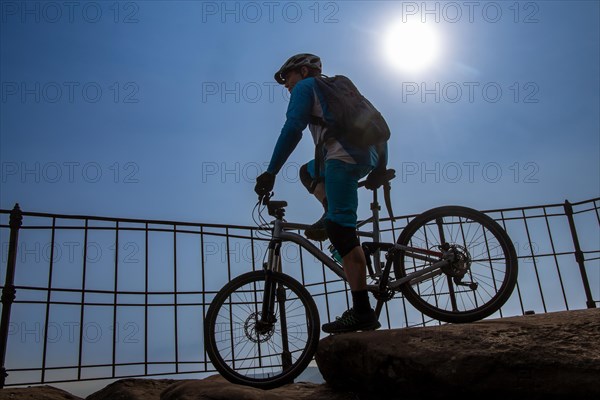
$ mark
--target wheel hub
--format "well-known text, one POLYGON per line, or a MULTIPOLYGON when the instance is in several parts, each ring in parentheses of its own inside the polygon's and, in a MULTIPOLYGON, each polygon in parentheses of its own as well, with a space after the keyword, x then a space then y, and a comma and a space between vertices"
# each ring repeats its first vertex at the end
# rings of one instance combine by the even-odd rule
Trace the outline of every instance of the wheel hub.
POLYGON ((255 343, 262 343, 268 341, 273 335, 275 331, 275 323, 267 322, 262 321, 261 312, 254 312, 248 316, 244 324, 244 331, 247 338, 251 341, 255 343))
POLYGON ((463 246, 456 244, 451 245, 447 243, 439 247, 444 253, 444 257, 449 263, 444 267, 442 269, 446 274, 452 277, 460 279, 466 274, 470 267, 471 263, 471 257, 467 249, 463 246))

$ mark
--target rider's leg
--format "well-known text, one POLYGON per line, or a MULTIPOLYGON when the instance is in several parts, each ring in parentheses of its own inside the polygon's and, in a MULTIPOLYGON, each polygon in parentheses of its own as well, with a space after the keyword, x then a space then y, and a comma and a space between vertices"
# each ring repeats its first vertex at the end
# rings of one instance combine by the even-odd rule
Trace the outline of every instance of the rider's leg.
POLYGON ((350 164, 337 160, 326 161, 325 184, 326 196, 329 204, 329 208, 325 224, 329 238, 336 249, 342 257, 344 270, 351 289, 353 301, 353 308, 345 313, 334 322, 323 325, 323 330, 328 333, 337 333, 360 330, 377 329, 380 325, 375 314, 370 305, 368 293, 366 286, 366 260, 356 232, 358 197, 358 180, 365 176, 369 171, 369 167, 350 164))
POLYGON ((326 226, 331 242, 339 253, 342 258, 343 266, 347 281, 350 287, 353 301, 353 309, 361 314, 370 313, 372 309, 369 302, 368 293, 366 286, 366 260, 357 235, 355 227, 349 226, 343 226, 328 219, 326 219, 326 226))
POLYGON ((343 265, 351 291, 353 302, 353 309, 362 314, 368 313, 372 311, 366 284, 366 261, 363 249, 359 246, 357 246, 343 258, 343 265))
POLYGON ((345 256, 343 258, 343 265, 347 278, 350 287, 353 292, 366 290, 366 261, 364 252, 360 246, 356 246, 345 256))

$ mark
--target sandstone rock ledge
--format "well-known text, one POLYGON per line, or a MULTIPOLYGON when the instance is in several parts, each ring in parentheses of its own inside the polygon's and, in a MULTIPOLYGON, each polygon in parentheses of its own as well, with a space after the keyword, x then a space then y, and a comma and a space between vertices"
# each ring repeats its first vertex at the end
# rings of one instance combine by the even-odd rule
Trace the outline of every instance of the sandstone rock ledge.
MULTIPOLYGON (((339 390, 335 390, 326 384, 302 383, 291 384, 267 391, 246 386, 231 384, 219 375, 214 375, 201 380, 163 380, 141 379, 125 379, 114 382, 101 390, 88 396, 85 400, 353 400, 357 398, 354 394, 339 390)), ((0 390, 0 400, 84 400, 52 386, 37 386, 25 388, 6 389, 0 390)))
POLYGON ((23 388, 9 388, 0 390, 0 400, 84 400, 79 397, 77 397, 63 390, 47 385, 38 386, 23 388))
POLYGON ((231 384, 219 376, 212 376, 203 380, 198 380, 182 381, 167 388, 160 396, 160 400, 353 400, 357 397, 343 390, 335 390, 328 385, 324 384, 304 383, 296 383, 283 386, 279 388, 269 390, 265 390, 239 385, 231 384))
MULTIPOLYGON (((86 400, 317 400, 401 400, 447 398, 459 395, 463 399, 489 400, 494 399, 596 399, 600 394, 600 309, 590 309, 489 320, 468 324, 354 333, 327 337, 320 342, 316 358, 320 370, 328 384, 296 383, 267 391, 230 383, 216 374, 203 380, 125 379, 113 383, 86 398, 86 400)), ((62 390, 49 386, 37 386, 28 388, 11 388, 0 390, 0 400, 83 400, 62 390)))
POLYGON ((454 394, 481 399, 506 398, 548 399, 553 398, 587 399, 600 397, 600 308, 504 318, 467 324, 453 324, 431 327, 356 333, 327 337, 321 341, 316 358, 320 371, 327 382, 336 387, 379 395, 383 399, 400 399, 418 395, 428 398, 441 398, 454 394))
POLYGON ((349 400, 354 398, 346 396, 344 392, 336 391, 327 385, 321 385, 310 383, 295 383, 267 391, 246 386, 231 384, 219 375, 215 375, 199 380, 162 380, 140 379, 125 379, 112 383, 105 388, 87 397, 86 400, 239 400, 349 400))

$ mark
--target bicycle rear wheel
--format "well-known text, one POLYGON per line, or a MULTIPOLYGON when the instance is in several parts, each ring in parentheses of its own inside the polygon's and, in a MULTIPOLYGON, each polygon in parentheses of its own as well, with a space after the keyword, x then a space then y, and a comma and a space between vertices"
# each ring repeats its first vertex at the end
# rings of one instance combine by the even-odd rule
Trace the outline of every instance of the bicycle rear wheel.
MULTIPOLYGON (((509 298, 516 284, 518 269, 518 261, 513 244, 503 228, 490 217, 476 210, 459 206, 446 206, 427 211, 413 219, 402 232, 397 242, 399 244, 429 250, 453 249, 457 261, 440 273, 428 275, 422 280, 414 279, 401 286, 402 292, 407 300, 418 310, 431 317, 444 322, 459 323, 473 322, 489 316, 498 310, 509 298)), ((401 278, 430 266, 431 262, 420 260, 410 256, 407 252, 401 252, 394 265, 396 276, 401 278)))
POLYGON ((320 335, 320 325, 317 307, 309 292, 297 281, 289 276, 275 272, 256 271, 244 274, 232 280, 219 291, 209 308, 205 320, 205 347, 209 357, 216 369, 230 382, 266 389, 292 382, 308 365, 316 351, 320 335), (274 318, 270 324, 260 323, 267 276, 275 286, 274 318))

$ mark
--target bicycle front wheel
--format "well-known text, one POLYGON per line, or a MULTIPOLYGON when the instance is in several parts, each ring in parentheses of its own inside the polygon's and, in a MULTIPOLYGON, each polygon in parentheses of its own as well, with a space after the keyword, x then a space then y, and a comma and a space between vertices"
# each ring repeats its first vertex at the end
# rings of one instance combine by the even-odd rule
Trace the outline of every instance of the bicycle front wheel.
MULTIPOLYGON (((513 244, 503 228, 494 220, 480 211, 460 206, 446 206, 427 211, 413 219, 402 232, 398 240, 398 244, 440 252, 451 248, 455 255, 455 261, 445 269, 412 280, 400 287, 407 300, 418 310, 431 317, 444 322, 457 323, 473 322, 489 316, 498 310, 509 298, 516 284, 518 269, 518 261, 513 244)), ((430 266, 432 262, 422 260, 412 256, 407 252, 401 252, 395 263, 395 272, 397 277, 401 278, 430 266)))
POLYGON ((231 382, 265 389, 277 387, 293 381, 308 365, 316 351, 320 335, 320 325, 317 307, 309 292, 297 281, 289 276, 275 272, 256 271, 244 274, 232 280, 219 291, 209 308, 205 320, 205 347, 208 355, 217 371, 231 382), (263 301, 266 295, 265 285, 267 278, 273 284, 275 296, 272 315, 263 319, 263 301))

